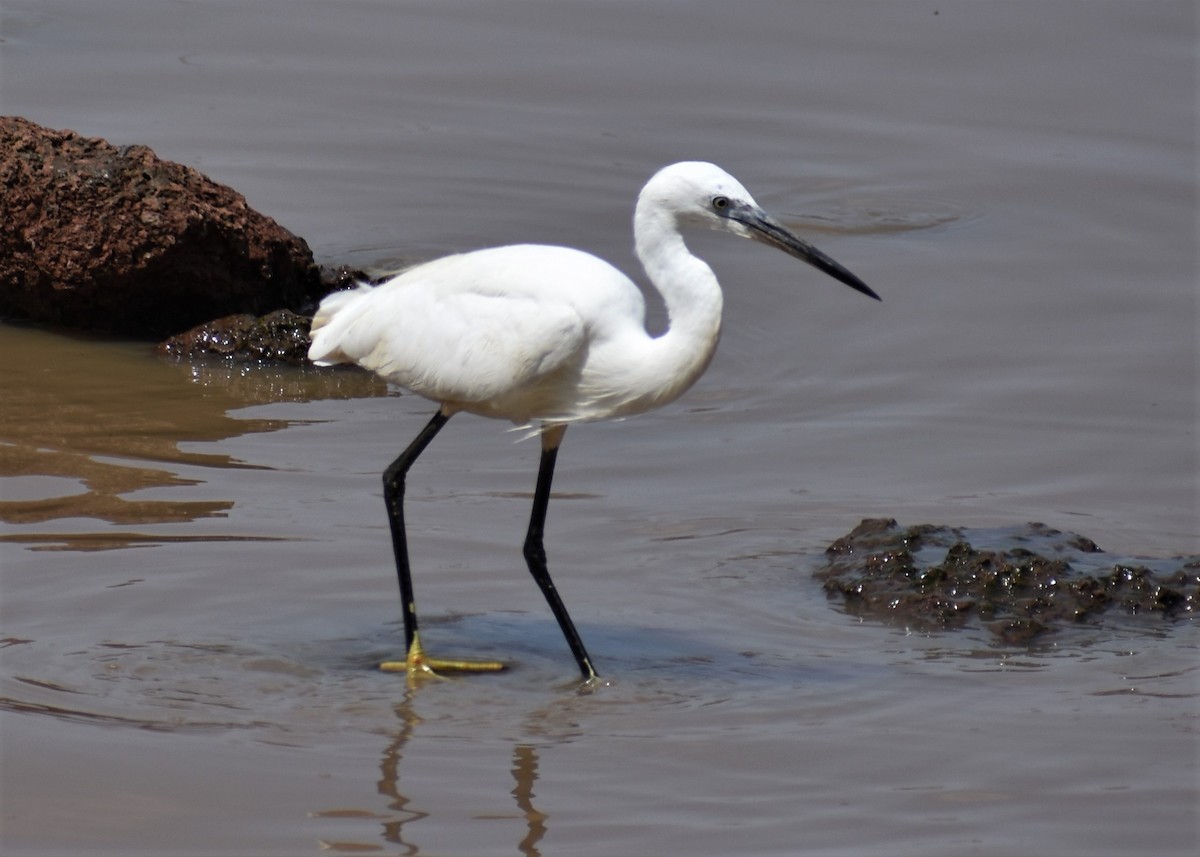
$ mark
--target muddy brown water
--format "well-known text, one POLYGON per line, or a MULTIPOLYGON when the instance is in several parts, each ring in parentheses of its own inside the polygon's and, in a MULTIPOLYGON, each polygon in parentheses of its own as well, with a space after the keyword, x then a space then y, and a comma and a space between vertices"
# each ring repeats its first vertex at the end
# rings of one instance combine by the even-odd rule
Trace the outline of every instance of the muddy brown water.
POLYGON ((1130 627, 1015 649, 970 632, 922 633, 847 617, 809 575, 824 546, 867 516, 968 527, 1043 522, 1127 555, 1196 554, 1195 8, 1191 2, 570 3, 8 1, 3 12, 3 111, 154 150, 232 185, 312 244, 321 261, 381 269, 457 249, 527 240, 579 245, 634 271, 628 221, 636 189, 663 162, 711 158, 883 295, 879 306, 778 254, 716 235, 694 240, 727 288, 727 324, 715 365, 682 401, 659 413, 567 433, 547 534, 552 570, 608 686, 580 694, 568 650, 519 559, 537 449, 491 421, 457 417, 411 475, 410 507, 417 592, 431 649, 509 658, 508 673, 409 687, 371 667, 401 639, 378 473, 425 420, 431 407, 355 373, 170 363, 143 346, 2 326, 0 832, 4 855, 580 854, 825 855, 1195 854, 1197 846, 1197 633, 1192 623, 1130 627))

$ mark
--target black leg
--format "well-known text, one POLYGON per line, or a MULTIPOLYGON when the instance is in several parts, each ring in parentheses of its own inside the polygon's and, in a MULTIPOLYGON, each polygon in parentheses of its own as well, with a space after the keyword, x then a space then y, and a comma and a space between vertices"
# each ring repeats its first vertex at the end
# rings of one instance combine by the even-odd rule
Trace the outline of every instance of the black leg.
POLYGON ((576 659, 585 680, 597 677, 589 656, 549 574, 543 542, 544 528, 547 513, 553 475, 559 444, 565 431, 565 425, 545 431, 543 435, 543 446, 531 517, 524 546, 524 555, 530 571, 550 606, 576 659))
POLYGON ((439 410, 413 441, 383 473, 383 488, 388 514, 400 591, 405 631, 405 650, 407 654, 412 648, 417 632, 417 621, 407 546, 403 510, 406 474, 411 466, 450 418, 439 410))

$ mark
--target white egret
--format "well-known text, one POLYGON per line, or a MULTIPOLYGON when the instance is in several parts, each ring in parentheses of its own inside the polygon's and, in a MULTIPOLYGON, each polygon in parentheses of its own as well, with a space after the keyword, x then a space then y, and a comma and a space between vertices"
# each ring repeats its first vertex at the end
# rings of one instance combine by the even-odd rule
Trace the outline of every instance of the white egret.
POLYGON ((661 336, 647 334, 643 294, 627 276, 597 257, 574 249, 537 245, 506 246, 449 256, 416 266, 375 287, 365 285, 325 297, 313 319, 310 358, 317 364, 355 363, 440 406, 432 419, 382 475, 401 595, 406 647, 406 660, 383 663, 383 669, 414 671, 502 669, 501 662, 443 660, 425 657, 419 639, 402 507, 407 470, 454 413, 462 411, 536 426, 541 438, 541 460, 523 553, 530 571, 548 602, 586 680, 598 675, 548 572, 542 536, 557 453, 567 427, 572 423, 637 414, 670 403, 690 387, 706 369, 717 346, 722 321, 722 292, 711 268, 687 249, 680 228, 697 225, 759 240, 804 261, 877 301, 879 295, 854 275, 764 212, 739 182, 712 163, 684 162, 663 168, 650 179, 638 197, 633 222, 637 256, 665 304, 670 323, 661 336))

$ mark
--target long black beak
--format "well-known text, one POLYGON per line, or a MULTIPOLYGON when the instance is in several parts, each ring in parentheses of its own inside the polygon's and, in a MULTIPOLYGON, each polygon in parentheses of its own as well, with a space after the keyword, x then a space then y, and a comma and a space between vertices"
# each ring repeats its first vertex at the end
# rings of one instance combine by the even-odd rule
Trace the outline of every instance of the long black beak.
POLYGON ((748 236, 778 249, 811 265, 837 280, 870 297, 882 301, 875 291, 847 269, 815 247, 797 236, 786 227, 760 209, 749 205, 738 206, 732 204, 723 213, 729 218, 743 224, 748 230, 748 236))

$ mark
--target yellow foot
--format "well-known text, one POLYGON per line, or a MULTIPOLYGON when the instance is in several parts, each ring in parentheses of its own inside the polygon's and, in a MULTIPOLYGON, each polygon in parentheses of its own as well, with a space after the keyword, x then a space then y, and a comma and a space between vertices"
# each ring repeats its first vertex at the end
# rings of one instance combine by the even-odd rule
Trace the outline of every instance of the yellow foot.
POLYGON ((395 672, 406 672, 409 676, 424 675, 437 676, 442 672, 494 672, 503 670, 507 667, 503 662, 482 660, 432 658, 426 655, 421 644, 418 636, 414 636, 414 641, 409 650, 406 661, 384 661, 378 666, 382 671, 395 672))

